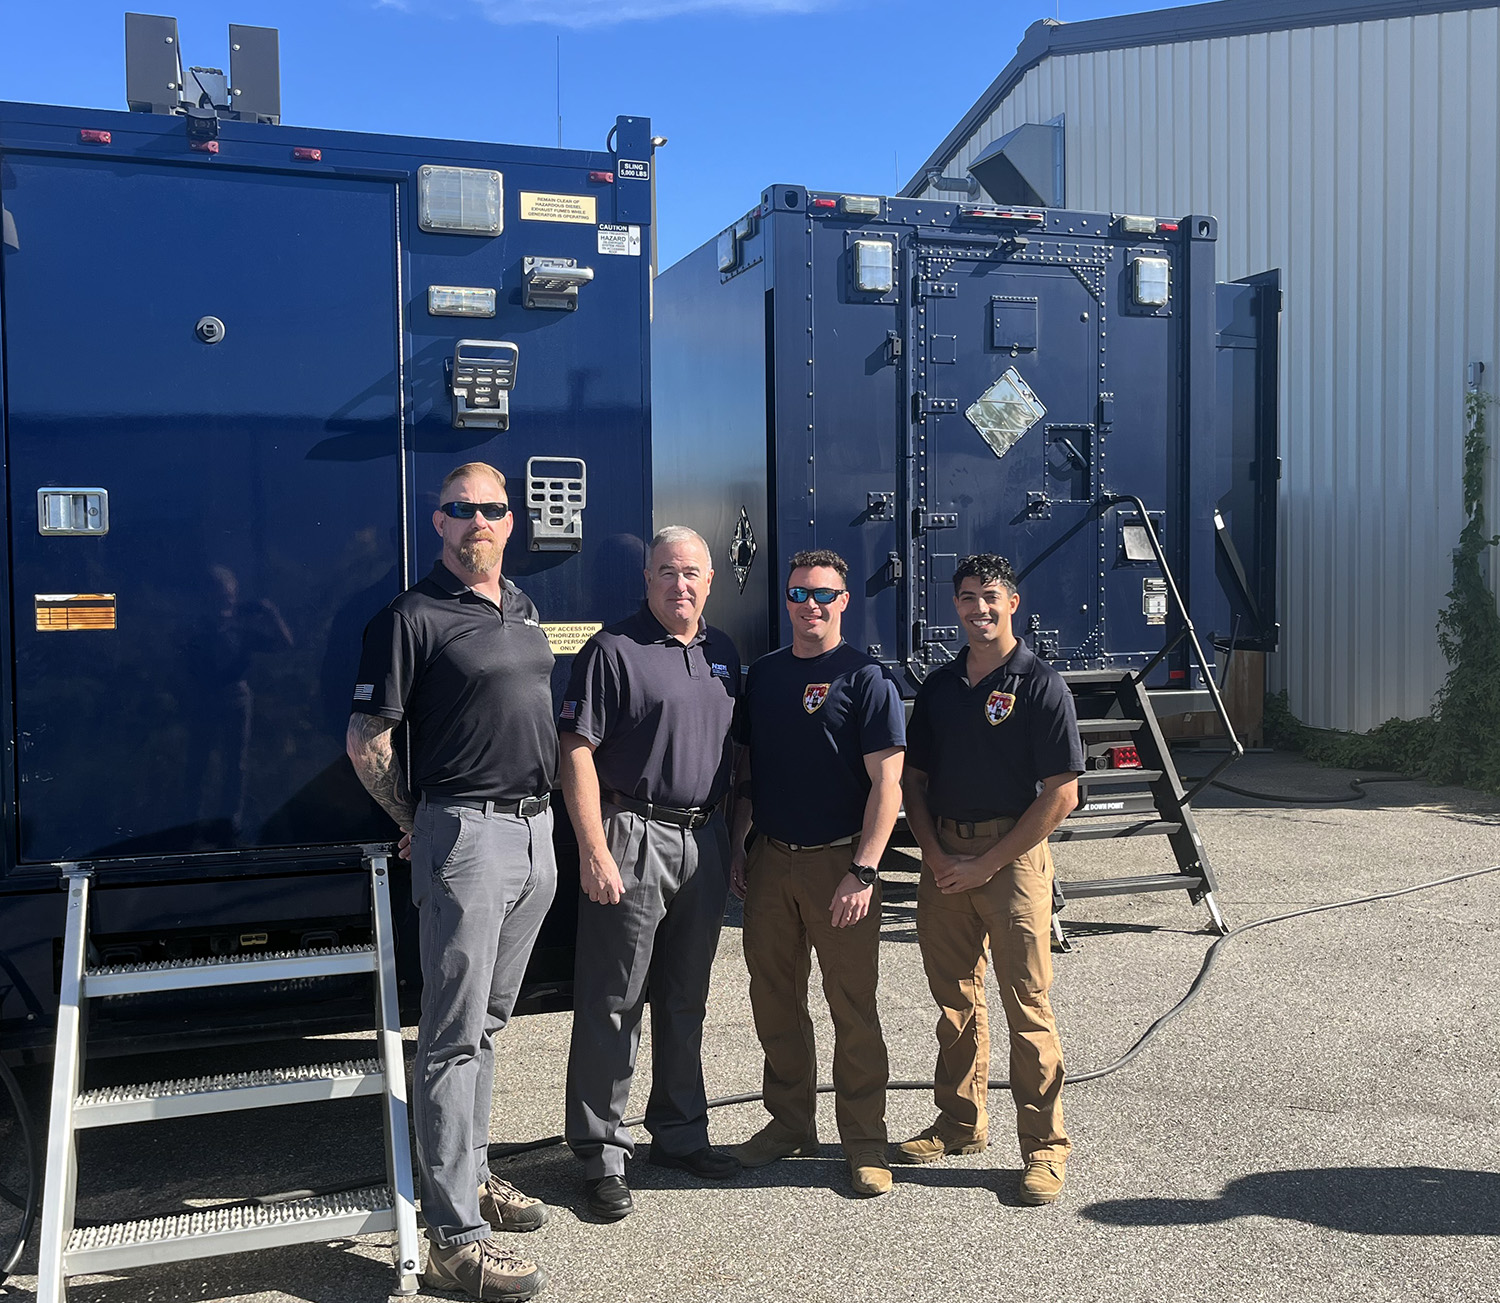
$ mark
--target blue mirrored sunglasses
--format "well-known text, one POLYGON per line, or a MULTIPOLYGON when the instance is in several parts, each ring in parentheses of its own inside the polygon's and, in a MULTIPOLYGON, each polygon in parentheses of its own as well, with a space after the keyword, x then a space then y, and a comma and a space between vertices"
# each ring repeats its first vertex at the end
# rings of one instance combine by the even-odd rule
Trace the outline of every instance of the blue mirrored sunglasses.
POLYGON ((837 588, 826 587, 810 588, 799 586, 787 587, 786 596, 788 601, 794 604, 800 604, 805 602, 810 595, 818 605, 827 605, 848 590, 837 588))

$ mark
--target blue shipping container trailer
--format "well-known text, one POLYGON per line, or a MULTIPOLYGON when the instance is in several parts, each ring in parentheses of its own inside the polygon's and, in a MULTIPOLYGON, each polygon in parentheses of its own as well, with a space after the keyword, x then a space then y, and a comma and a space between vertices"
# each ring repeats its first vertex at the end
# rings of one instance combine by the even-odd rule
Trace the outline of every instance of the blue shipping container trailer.
MULTIPOLYGON (((1221 649, 1276 646, 1274 567, 1277 460, 1275 413, 1277 273, 1230 285, 1214 284, 1215 221, 1210 217, 1157 218, 834 194, 775 184, 746 216, 660 275, 656 288, 653 436, 656 522, 684 521, 704 534, 722 571, 708 611, 752 657, 790 638, 780 590, 788 557, 804 547, 833 547, 852 565, 845 635, 889 666, 907 692, 961 645, 949 584, 957 558, 981 550, 1009 555, 1021 576, 1021 629, 1041 655, 1069 672, 1145 668, 1180 622, 1141 519, 1143 506, 1198 630, 1221 649)), ((1186 639, 1151 673, 1154 686, 1202 688, 1186 639)))
MULTIPOLYGON (((160 31, 128 27, 131 114, 0 103, 0 194, 5 228, 0 303, 8 540, 4 686, 1 690, 0 1045, 12 1050, 50 1044, 64 929, 63 867, 92 869, 91 963, 144 962, 368 942, 371 892, 360 846, 392 839, 394 827, 360 787, 343 749, 363 624, 432 565, 440 546, 429 524, 441 476, 462 461, 486 460, 504 471, 518 519, 505 567, 537 604, 559 656, 555 691, 587 633, 633 609, 650 522, 649 349, 652 136, 647 118, 619 117, 605 150, 562 150, 293 129, 279 124, 279 84, 256 69, 191 71, 192 97, 164 91, 184 76, 160 31), (171 71, 142 66, 167 48, 171 71)), ((243 1009, 220 989, 104 1000, 93 1009, 93 1041, 153 1042, 164 1029, 207 1041, 292 1021, 305 1029, 368 1012, 368 980, 349 978, 322 1004, 298 981, 243 1009)), ((522 996, 534 1007, 567 999, 575 896, 565 879, 522 996)), ((403 976, 416 977, 409 892, 399 872, 391 891, 403 976)), ((252 51, 270 29, 233 28, 234 49, 252 51)))

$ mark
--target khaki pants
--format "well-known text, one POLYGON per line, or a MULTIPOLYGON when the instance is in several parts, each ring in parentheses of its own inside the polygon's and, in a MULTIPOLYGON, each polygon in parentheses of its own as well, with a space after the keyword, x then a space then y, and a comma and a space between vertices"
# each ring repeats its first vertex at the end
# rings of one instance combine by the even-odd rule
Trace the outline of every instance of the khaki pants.
MULTIPOLYGON (((972 891, 945 896, 938 887, 930 868, 924 864, 918 896, 917 933, 929 984, 941 1012, 936 1028, 939 1047, 935 1078, 938 1125, 945 1141, 962 1143, 986 1137, 990 1043, 984 980, 987 940, 1009 1030, 1011 1087, 1017 1110, 1017 1128, 1022 1159, 1066 1160, 1071 1147, 1064 1129, 1061 1095, 1064 1073, 1060 1042, 1048 995, 1052 979, 1050 940, 1053 864, 1046 841, 972 891)), ((962 826, 974 836, 965 839, 951 820, 938 821, 939 842, 949 854, 978 855, 994 845, 1015 822, 1004 819, 962 826)))
POLYGON ((835 890, 852 865, 853 845, 793 853, 762 836, 750 852, 743 938, 755 1027, 764 1050, 763 1097, 773 1121, 794 1140, 810 1140, 816 1136, 817 1059, 808 1002, 811 951, 816 951, 835 1034, 833 1066, 837 1123, 846 1158, 886 1154, 885 1108, 888 1060, 876 1006, 881 891, 877 883, 868 916, 849 928, 832 927, 830 909, 835 890))

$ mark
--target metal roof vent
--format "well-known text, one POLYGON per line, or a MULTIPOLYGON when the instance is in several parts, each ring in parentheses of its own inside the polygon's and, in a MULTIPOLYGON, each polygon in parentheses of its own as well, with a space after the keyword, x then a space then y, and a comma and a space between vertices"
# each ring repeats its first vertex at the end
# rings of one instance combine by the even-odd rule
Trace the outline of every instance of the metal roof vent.
POLYGON ((1064 132, 1061 117, 1045 124, 1029 123, 1021 125, 993 142, 971 164, 969 171, 996 204, 1052 208, 1065 206, 1064 183, 1064 132))

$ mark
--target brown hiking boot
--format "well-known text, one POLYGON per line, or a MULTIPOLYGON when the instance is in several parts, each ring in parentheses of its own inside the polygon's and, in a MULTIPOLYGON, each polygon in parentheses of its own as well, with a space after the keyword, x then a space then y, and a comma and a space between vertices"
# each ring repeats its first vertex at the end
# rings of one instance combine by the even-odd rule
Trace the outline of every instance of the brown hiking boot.
POLYGON ((892 1175, 884 1159, 877 1154, 861 1154, 849 1157, 849 1166, 853 1191, 859 1195, 869 1197, 883 1195, 892 1189, 892 1175))
POLYGON ((1059 1198, 1065 1182, 1065 1161, 1033 1159, 1026 1162, 1018 1193, 1021 1202, 1031 1205, 1041 1205, 1055 1203, 1059 1198))
POLYGON ((917 1164, 931 1163, 951 1154, 973 1154, 983 1151, 987 1146, 987 1137, 982 1136, 971 1141, 957 1141, 946 1139, 942 1134, 936 1122, 916 1136, 897 1145, 892 1156, 898 1162, 917 1164))
POLYGON ((525 1232, 538 1229, 548 1221, 549 1213, 547 1205, 538 1199, 527 1196, 512 1184, 491 1174, 486 1184, 479 1188, 480 1215, 494 1228, 512 1232, 525 1232))
POLYGON ((817 1156, 819 1148, 816 1136, 797 1139, 775 1121, 770 1121, 747 1141, 728 1150, 744 1168, 759 1168, 786 1157, 803 1156, 817 1156))
POLYGON ((429 1261, 421 1279, 424 1288, 465 1294, 473 1299, 497 1301, 529 1300, 542 1290, 546 1282, 545 1274, 535 1263, 500 1247, 494 1240, 488 1239, 442 1247, 429 1239, 429 1261))

